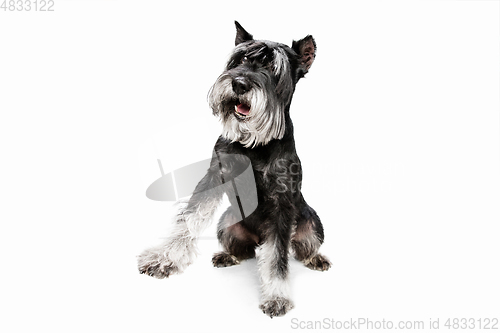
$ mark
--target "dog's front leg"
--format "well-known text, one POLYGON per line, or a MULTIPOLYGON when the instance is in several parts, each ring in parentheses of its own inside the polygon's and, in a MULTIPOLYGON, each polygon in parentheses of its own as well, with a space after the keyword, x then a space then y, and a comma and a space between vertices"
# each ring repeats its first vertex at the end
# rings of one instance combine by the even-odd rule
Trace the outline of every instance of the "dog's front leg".
POLYGON ((260 307, 263 312, 271 317, 284 315, 293 307, 293 303, 290 299, 288 276, 288 255, 290 243, 290 223, 285 219, 290 218, 290 214, 284 214, 280 212, 270 220, 271 226, 271 230, 262 244, 257 250, 256 255, 257 258, 261 282, 261 290, 262 294, 260 307))
POLYGON ((196 244, 197 238, 209 224, 221 200, 224 190, 220 185, 222 185, 218 161, 213 160, 210 168, 205 176, 198 184, 186 207, 177 215, 174 222, 175 224, 173 231, 163 244, 145 251, 138 257, 138 266, 140 274, 146 274, 158 278, 165 278, 174 273, 181 273, 188 266, 192 263, 196 254, 196 244))

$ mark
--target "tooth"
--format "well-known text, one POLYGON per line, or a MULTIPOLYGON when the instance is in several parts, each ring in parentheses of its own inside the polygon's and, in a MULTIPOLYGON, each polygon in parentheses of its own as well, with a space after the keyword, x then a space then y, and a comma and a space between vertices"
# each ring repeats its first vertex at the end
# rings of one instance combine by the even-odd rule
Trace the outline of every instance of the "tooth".
POLYGON ((235 110, 237 113, 238 109, 238 106, 236 104, 235 106, 235 110))

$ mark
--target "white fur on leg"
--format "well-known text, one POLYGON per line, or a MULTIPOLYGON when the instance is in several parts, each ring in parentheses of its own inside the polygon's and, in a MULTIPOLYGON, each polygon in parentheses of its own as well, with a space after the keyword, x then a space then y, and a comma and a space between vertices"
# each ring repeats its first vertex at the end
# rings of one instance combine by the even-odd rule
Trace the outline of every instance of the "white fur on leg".
POLYGON ((146 274, 158 278, 165 278, 174 273, 182 273, 194 260, 197 254, 196 244, 197 238, 207 226, 209 226, 214 212, 218 206, 216 201, 208 200, 194 210, 189 211, 185 208, 181 208, 181 212, 177 215, 174 228, 172 233, 163 244, 144 251, 138 258, 138 267, 141 274, 146 274))
POLYGON ((277 276, 276 266, 277 256, 277 249, 274 242, 266 242, 257 249, 256 255, 260 274, 262 293, 263 299, 268 299, 276 296, 283 297, 288 297, 289 293, 288 279, 277 276))
POLYGON ((256 254, 260 274, 262 298, 260 307, 263 311, 263 312, 271 317, 284 315, 291 309, 294 307, 289 295, 290 293, 288 278, 279 276, 277 269, 277 263, 279 256, 275 242, 267 241, 258 248, 256 254))
POLYGON ((147 250, 138 256, 138 266, 140 273, 144 273, 157 278, 163 278, 167 277, 171 274, 183 272, 185 268, 192 263, 196 255, 195 239, 190 234, 184 221, 183 221, 176 226, 173 234, 162 244, 147 250))

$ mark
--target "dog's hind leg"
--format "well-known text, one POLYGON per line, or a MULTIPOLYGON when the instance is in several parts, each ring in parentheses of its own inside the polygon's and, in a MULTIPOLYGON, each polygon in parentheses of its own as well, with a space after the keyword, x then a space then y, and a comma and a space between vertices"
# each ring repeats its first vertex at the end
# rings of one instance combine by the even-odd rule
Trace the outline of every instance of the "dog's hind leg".
POLYGON ((303 201, 296 227, 291 239, 291 248, 296 259, 304 263, 306 267, 314 270, 325 271, 331 267, 330 261, 324 256, 318 253, 319 248, 323 242, 324 238, 324 234, 322 225, 320 219, 315 211, 303 201))
POLYGON ((251 232, 238 220, 237 215, 233 213, 233 207, 229 207, 223 214, 220 219, 218 226, 218 230, 217 237, 223 248, 224 251, 214 254, 212 262, 215 267, 227 267, 239 264, 241 260, 243 260, 255 257, 255 248, 259 241, 259 237, 251 232))
POLYGON ((146 274, 158 278, 165 278, 174 273, 180 273, 188 266, 192 263, 196 254, 196 244, 197 238, 201 233, 209 224, 222 198, 224 191, 220 185, 222 184, 220 174, 218 161, 213 158, 211 166, 207 173, 197 186, 186 207, 176 216, 174 229, 172 234, 168 237, 164 243, 158 246, 147 250, 138 256, 138 266, 140 274, 146 274))

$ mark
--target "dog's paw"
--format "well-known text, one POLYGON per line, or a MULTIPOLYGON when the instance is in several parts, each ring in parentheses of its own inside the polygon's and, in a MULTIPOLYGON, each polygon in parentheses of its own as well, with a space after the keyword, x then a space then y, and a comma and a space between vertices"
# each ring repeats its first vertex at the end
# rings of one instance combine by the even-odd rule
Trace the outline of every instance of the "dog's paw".
POLYGON ((308 260, 303 263, 309 268, 313 270, 323 271, 327 271, 331 266, 331 262, 324 256, 320 254, 316 254, 315 256, 308 260))
POLYGON ((214 267, 219 267, 217 268, 225 267, 229 267, 234 265, 238 265, 240 263, 238 259, 234 256, 225 252, 215 253, 212 259, 212 263, 214 267))
POLYGON ((290 310, 294 307, 293 302, 283 297, 277 297, 272 299, 265 301, 259 306, 263 313, 267 315, 271 318, 284 315, 290 310))
POLYGON ((140 274, 144 274, 160 279, 169 277, 169 275, 179 272, 178 268, 164 256, 160 254, 150 251, 146 251, 138 256, 138 267, 140 274))

